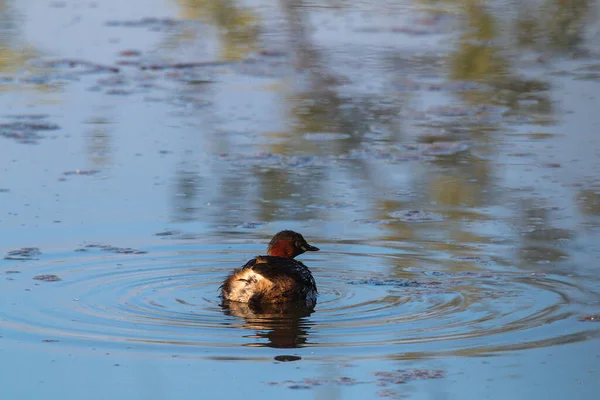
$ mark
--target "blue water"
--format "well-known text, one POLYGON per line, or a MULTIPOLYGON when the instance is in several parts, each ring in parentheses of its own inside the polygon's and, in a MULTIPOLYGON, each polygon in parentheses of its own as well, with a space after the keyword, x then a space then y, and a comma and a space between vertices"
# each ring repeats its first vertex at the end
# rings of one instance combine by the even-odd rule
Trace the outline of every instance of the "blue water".
POLYGON ((269 398, 274 397, 340 399, 389 398, 573 398, 595 399, 598 393, 600 282, 596 269, 600 256, 600 147, 597 140, 599 77, 597 4, 584 2, 559 10, 494 3, 465 7, 461 2, 427 5, 405 2, 331 4, 314 2, 250 3, 154 0, 150 2, 4 2, 0 8, 0 251, 0 340, 0 395, 1 399, 76 398, 102 399, 269 398), (264 251, 272 235, 281 229, 294 229, 322 251, 300 256, 315 276, 320 293, 315 309, 279 306, 258 311, 241 304, 221 305, 217 288, 229 271, 264 251), (565 17, 571 29, 553 23, 552 15, 565 17))

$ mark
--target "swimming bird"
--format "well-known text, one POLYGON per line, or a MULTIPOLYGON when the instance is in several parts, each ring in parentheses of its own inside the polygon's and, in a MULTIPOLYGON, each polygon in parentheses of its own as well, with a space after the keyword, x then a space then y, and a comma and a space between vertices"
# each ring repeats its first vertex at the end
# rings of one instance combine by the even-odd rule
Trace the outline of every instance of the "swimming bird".
POLYGON ((270 242, 267 249, 267 255, 260 255, 248 261, 243 267, 233 270, 226 278, 221 286, 221 298, 225 300, 247 303, 283 303, 304 300, 307 304, 316 302, 317 290, 315 281, 310 270, 301 262, 293 258, 307 251, 320 251, 317 247, 308 244, 301 234, 288 230, 284 230, 277 233, 270 242))

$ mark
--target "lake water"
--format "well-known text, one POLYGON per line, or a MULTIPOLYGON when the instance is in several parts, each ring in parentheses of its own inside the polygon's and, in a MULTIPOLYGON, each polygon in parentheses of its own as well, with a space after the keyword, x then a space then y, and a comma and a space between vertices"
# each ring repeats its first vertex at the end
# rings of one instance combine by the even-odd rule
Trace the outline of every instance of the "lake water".
POLYGON ((0 399, 101 399, 276 398, 357 399, 380 398, 441 399, 596 399, 600 390, 600 99, 600 17, 597 1, 550 2, 404 1, 365 2, 317 1, 246 2, 198 0, 16 1, 0 1, 0 254, 0 386, 0 399), (299 256, 315 275, 320 294, 315 309, 286 304, 255 310, 244 304, 221 305, 217 290, 226 273, 265 251, 270 237, 281 229, 295 229, 322 251, 299 256))

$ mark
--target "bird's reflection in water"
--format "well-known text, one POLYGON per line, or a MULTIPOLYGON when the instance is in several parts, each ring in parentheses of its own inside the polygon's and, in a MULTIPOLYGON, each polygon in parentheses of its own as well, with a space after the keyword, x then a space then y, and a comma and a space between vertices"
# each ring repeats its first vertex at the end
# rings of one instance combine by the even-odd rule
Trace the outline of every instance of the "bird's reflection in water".
POLYGON ((224 301, 221 305, 225 314, 242 318, 246 321, 240 327, 257 331, 255 335, 249 337, 267 339, 268 343, 252 343, 247 345, 260 347, 264 346, 276 348, 294 348, 303 347, 307 342, 310 325, 307 317, 313 313, 316 302, 308 304, 304 302, 283 303, 275 304, 258 304, 224 301))

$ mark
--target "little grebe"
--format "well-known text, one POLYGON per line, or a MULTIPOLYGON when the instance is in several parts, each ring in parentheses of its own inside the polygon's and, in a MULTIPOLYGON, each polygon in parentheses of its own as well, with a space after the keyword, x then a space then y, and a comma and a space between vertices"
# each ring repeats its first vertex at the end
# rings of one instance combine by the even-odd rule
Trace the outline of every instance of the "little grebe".
POLYGON ((281 303, 302 300, 309 302, 314 302, 317 294, 317 289, 315 281, 309 269, 302 263, 293 258, 307 251, 320 251, 317 247, 308 244, 301 234, 287 229, 276 234, 269 243, 266 256, 257 256, 246 263, 243 267, 236 269, 226 278, 221 286, 221 297, 226 300, 248 303, 281 303))

